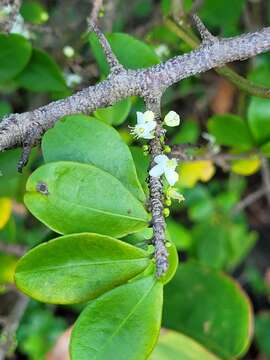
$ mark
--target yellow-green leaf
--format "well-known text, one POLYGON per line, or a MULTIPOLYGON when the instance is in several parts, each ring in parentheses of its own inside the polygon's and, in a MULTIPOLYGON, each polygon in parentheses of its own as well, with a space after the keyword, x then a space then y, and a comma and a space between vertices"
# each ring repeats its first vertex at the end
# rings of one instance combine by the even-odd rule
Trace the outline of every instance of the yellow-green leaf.
POLYGON ((206 182, 210 180, 213 176, 215 172, 215 168, 212 162, 207 160, 202 161, 186 162, 185 162, 180 165, 180 179, 179 184, 184 187, 191 188, 195 186, 198 181, 206 182))
POLYGON ((251 175, 255 173, 260 169, 261 163, 260 159, 256 157, 252 157, 254 158, 240 160, 236 160, 232 162, 231 170, 235 173, 241 175, 247 176, 251 175))
POLYGON ((11 215, 12 209, 12 203, 11 199, 7 198, 0 198, 0 229, 4 228, 4 227, 8 221, 11 215))

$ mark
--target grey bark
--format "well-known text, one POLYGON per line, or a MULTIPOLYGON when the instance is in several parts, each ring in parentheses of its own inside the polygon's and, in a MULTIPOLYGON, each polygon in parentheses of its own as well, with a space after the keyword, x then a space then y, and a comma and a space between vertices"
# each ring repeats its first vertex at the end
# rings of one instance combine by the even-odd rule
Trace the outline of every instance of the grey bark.
MULTIPOLYGON (((0 124, 0 151, 22 146, 23 150, 22 157, 18 166, 19 170, 25 165, 32 147, 38 143, 44 133, 53 126, 58 119, 64 116, 79 113, 90 113, 97 109, 111 105, 127 97, 136 95, 143 98, 148 110, 152 110, 155 114, 158 125, 156 129, 155 138, 150 142, 151 166, 153 166, 155 157, 163 152, 163 145, 161 139, 163 131, 160 119, 160 101, 163 93, 171 85, 185 78, 195 75, 236 60, 243 60, 270 49, 270 28, 265 28, 259 31, 227 39, 219 39, 211 35, 195 15, 194 20, 203 40, 202 44, 195 50, 181 56, 177 56, 166 62, 146 69, 132 70, 125 70, 113 53, 105 37, 94 24, 90 24, 97 35, 105 53, 111 72, 107 79, 94 86, 89 87, 65 99, 54 102, 35 110, 20 114, 13 114, 6 117, 0 124)), ((156 272, 158 277, 164 274, 168 267, 168 255, 166 247, 165 228, 166 224, 163 213, 163 192, 162 179, 150 177, 149 182, 150 197, 149 201, 152 216, 153 236, 152 242, 155 246, 155 255, 157 268, 156 272)))
POLYGON ((268 51, 270 48, 270 28, 268 27, 256 32, 226 39, 217 39, 216 41, 203 43, 199 48, 189 53, 179 56, 173 58, 164 63, 149 68, 136 70, 122 70, 121 72, 112 74, 105 80, 94 86, 91 86, 65 99, 53 102, 38 109, 20 114, 13 114, 6 117, 0 124, 0 151, 6 150, 16 147, 25 147, 35 145, 46 131, 53 126, 58 119, 64 116, 79 113, 90 113, 97 109, 111 105, 127 97, 137 95, 144 98, 158 94, 163 94, 166 89, 173 84, 185 78, 204 72, 213 68, 222 66, 229 62, 237 60, 243 60, 261 53, 268 51))

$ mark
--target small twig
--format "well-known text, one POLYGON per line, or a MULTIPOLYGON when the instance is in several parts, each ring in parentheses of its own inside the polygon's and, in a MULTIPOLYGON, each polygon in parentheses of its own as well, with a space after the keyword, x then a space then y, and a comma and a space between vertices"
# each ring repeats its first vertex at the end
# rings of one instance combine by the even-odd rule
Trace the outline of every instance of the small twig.
POLYGON ((92 30, 97 36, 103 49, 107 62, 110 68, 111 73, 114 74, 118 74, 124 70, 123 66, 120 64, 117 58, 113 52, 109 43, 105 36, 100 30, 96 24, 90 20, 88 20, 89 30, 92 30))
POLYGON ((198 150, 203 148, 197 145, 189 144, 181 144, 177 145, 173 145, 172 150, 169 157, 173 157, 183 161, 193 161, 210 160, 219 165, 224 162, 227 162, 237 160, 248 159, 255 155, 259 155, 254 151, 246 152, 237 154, 221 153, 213 153, 211 150, 201 154, 196 155, 192 155, 187 153, 188 150, 198 150))
MULTIPOLYGON (((253 96, 270 99, 270 89, 263 86, 258 85, 238 74, 228 66, 224 66, 220 67, 213 68, 217 73, 227 79, 238 88, 243 91, 253 96)), ((168 28, 176 34, 183 40, 193 49, 197 48, 200 44, 198 39, 193 33, 189 34, 184 27, 177 24, 171 19, 166 19, 165 22, 168 28)))
POLYGON ((184 9, 183 0, 172 0, 171 5, 171 12, 173 17, 175 21, 179 21, 184 15, 184 9))
POLYGON ((98 18, 99 14, 100 11, 103 5, 103 0, 93 0, 93 4, 92 11, 90 17, 90 21, 93 23, 97 23, 98 18))
POLYGON ((204 0, 194 0, 193 5, 191 11, 191 13, 197 13, 203 5, 204 4, 204 0))
POLYGON ((203 43, 201 44, 203 45, 206 43, 211 43, 219 40, 209 32, 209 31, 198 16, 195 14, 191 17, 198 31, 199 32, 203 43))
POLYGON ((243 199, 233 208, 232 213, 232 214, 236 214, 243 210, 261 198, 265 195, 267 191, 265 188, 262 188, 248 195, 243 199))
POLYGON ((7 244, 3 242, 0 241, 0 252, 4 252, 5 253, 14 255, 19 257, 23 255, 26 252, 27 248, 26 246, 11 244, 7 244))
POLYGON ((25 311, 28 304, 29 299, 21 293, 18 293, 18 299, 15 304, 15 305, 8 317, 6 318, 4 327, 0 337, 0 360, 6 359, 6 356, 14 351, 16 344, 16 332, 20 323, 20 321, 25 311))

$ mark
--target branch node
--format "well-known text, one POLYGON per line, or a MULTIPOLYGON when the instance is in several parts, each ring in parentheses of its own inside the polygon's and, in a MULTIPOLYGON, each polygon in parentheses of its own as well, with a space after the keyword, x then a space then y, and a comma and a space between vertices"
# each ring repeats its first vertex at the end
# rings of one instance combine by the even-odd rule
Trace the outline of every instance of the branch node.
POLYGON ((124 71, 124 67, 119 62, 112 50, 110 45, 108 41, 105 36, 96 24, 88 18, 88 22, 89 30, 94 32, 98 38, 104 52, 108 65, 109 65, 111 74, 116 75, 124 71))
POLYGON ((218 39, 210 33, 210 32, 203 23, 201 19, 195 14, 192 15, 192 20, 195 26, 200 34, 202 41, 203 45, 211 43, 218 41, 218 39))

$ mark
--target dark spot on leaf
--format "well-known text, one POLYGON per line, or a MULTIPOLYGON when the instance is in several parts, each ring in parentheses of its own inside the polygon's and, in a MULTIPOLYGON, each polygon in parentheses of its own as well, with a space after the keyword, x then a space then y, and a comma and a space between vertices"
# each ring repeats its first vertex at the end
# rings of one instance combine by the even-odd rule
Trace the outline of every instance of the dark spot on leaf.
POLYGON ((42 182, 39 182, 36 186, 36 188, 37 192, 38 192, 44 195, 49 195, 48 187, 46 183, 42 182))
POLYGON ((127 212, 129 214, 131 214, 132 210, 131 212, 131 209, 128 209, 127 212))

